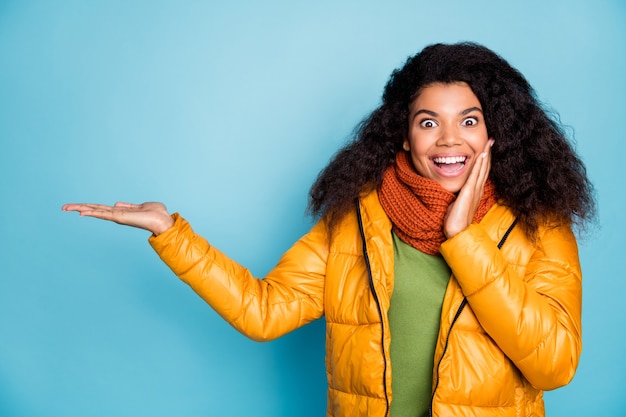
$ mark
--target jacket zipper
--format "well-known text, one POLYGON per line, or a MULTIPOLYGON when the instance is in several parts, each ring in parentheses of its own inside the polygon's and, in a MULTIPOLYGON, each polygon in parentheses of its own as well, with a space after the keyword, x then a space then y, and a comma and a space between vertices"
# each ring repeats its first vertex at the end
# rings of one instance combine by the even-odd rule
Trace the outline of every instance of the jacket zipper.
POLYGON ((449 328, 448 333, 442 354, 437 365, 436 381, 434 387, 433 392, 431 396, 431 404, 429 408, 429 417, 432 417, 432 409, 434 398, 435 393, 439 384, 440 377, 439 376, 439 367, 444 357, 448 347, 450 335, 453 327, 467 303, 467 299, 464 297, 451 323, 449 328))
MULTIPOLYGON (((453 327, 455 323, 459 317, 462 311, 467 304, 467 298, 464 297, 450 325, 441 357, 437 365, 436 380, 431 398, 431 403, 429 409, 429 417, 432 417, 433 413, 433 407, 434 397, 439 384, 440 377, 439 374, 439 368, 447 350, 450 336, 453 327)), ((497 245, 498 249, 501 249, 511 232, 514 228, 518 221, 518 218, 515 218, 497 245)))
POLYGON ((381 344, 383 359, 383 392, 384 390, 386 404, 385 417, 389 416, 389 409, 390 405, 388 396, 386 378, 387 380, 387 364, 384 340, 385 329, 382 310, 377 293, 375 289, 370 262, 367 250, 366 239, 363 224, 359 201, 357 199, 356 204, 359 229, 362 241, 362 249, 368 275, 370 289, 375 301, 377 308, 381 325, 381 344))

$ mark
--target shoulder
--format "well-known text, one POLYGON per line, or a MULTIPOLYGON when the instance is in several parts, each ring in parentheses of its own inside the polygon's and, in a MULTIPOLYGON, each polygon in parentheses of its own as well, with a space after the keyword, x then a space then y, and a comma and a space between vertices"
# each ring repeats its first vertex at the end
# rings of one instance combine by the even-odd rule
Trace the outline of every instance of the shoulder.
POLYGON ((378 192, 374 190, 360 196, 359 201, 360 212, 364 227, 368 229, 373 229, 376 231, 386 231, 391 229, 391 222, 384 210, 380 202, 378 192))
MULTIPOLYGON (((329 242, 331 246, 338 247, 347 244, 351 246, 357 244, 360 252, 361 230, 367 241, 390 238, 391 234, 391 222, 382 207, 379 200, 377 191, 375 190, 363 194, 359 197, 358 204, 355 201, 354 208, 346 213, 337 222, 329 233, 329 242)), ((326 228, 328 223, 324 219, 315 227, 319 230, 326 228)))
MULTIPOLYGON (((505 253, 515 253, 518 257, 543 261, 558 264, 568 269, 579 270, 579 257, 577 241, 570 224, 556 221, 543 222, 539 227, 534 241, 528 238, 525 232, 520 226, 516 226, 509 234, 503 247, 505 253)), ((495 242, 499 242, 505 234, 515 219, 514 215, 509 208, 501 204, 496 204, 489 211, 480 224, 495 242)))
POLYGON ((569 270, 578 276, 581 276, 580 264, 578 246, 576 238, 569 224, 555 223, 540 226, 538 232, 538 237, 536 245, 536 251, 533 258, 560 265, 564 269, 569 270))

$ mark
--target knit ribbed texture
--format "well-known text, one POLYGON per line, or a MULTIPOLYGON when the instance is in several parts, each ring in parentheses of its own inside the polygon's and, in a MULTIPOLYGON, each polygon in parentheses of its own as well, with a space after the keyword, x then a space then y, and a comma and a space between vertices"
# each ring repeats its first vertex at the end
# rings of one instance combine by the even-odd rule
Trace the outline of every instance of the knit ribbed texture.
MULTIPOLYGON (((419 175, 413 166, 408 152, 400 151, 396 156, 396 162, 385 170, 379 193, 380 202, 386 213, 392 221, 395 233, 406 243, 425 253, 433 255, 438 255, 440 246, 446 239, 443 229, 443 222, 448 206, 456 199, 456 195, 446 190, 437 182, 419 175)), ((497 200, 494 184, 488 179, 484 188, 484 192, 473 220, 477 224, 497 200)))

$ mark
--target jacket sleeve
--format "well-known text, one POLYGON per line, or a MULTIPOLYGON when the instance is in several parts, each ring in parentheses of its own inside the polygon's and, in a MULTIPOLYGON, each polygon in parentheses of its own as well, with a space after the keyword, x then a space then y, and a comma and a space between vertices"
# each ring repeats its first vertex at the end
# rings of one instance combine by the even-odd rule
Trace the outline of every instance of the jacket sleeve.
MULTIPOLYGON (((525 266, 509 264, 495 243, 480 225, 472 224, 465 230, 444 243, 441 247, 441 252, 451 268, 480 324, 508 358, 512 360, 528 381, 537 389, 546 390, 554 389, 570 382, 577 367, 581 351, 581 314, 582 294, 581 275, 576 240, 570 228, 565 226, 540 229, 539 240, 525 266)), ((520 249, 512 246, 507 248, 511 254, 520 249)), ((510 240, 505 245, 516 245, 510 240)))
POLYGON ((161 258, 180 279, 186 283, 222 317, 240 332, 254 340, 265 341, 277 338, 322 316, 324 283, 328 247, 326 240, 325 226, 320 223, 298 241, 282 257, 274 269, 263 279, 254 278, 250 271, 227 257, 194 232, 189 224, 177 214, 173 214, 175 222, 170 229, 160 235, 149 239, 151 245, 161 258))

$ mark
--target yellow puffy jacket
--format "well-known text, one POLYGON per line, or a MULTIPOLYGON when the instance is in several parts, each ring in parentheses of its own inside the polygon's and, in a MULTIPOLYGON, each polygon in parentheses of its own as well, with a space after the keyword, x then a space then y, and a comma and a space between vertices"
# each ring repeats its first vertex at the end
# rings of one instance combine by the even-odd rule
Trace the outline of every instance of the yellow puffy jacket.
MULTIPOLYGON (((483 219, 442 244, 441 252, 453 272, 443 301, 440 331, 434 358, 432 412, 433 416, 544 416, 542 392, 567 384, 573 377, 581 351, 581 275, 575 238, 569 227, 545 227, 540 229, 537 243, 532 245, 519 228, 514 228, 500 250, 497 246, 515 219, 508 209, 496 203, 483 219)), ((390 221, 380 205, 377 194, 373 192, 360 200, 360 210, 345 217, 330 237, 323 221, 316 225, 284 254, 274 269, 262 280, 254 278, 249 271, 231 260, 193 232, 190 226, 177 214, 172 228, 149 241, 159 255, 182 280, 188 284, 226 320, 246 336, 259 341, 274 339, 323 316, 327 322, 326 363, 328 386, 328 416, 387 416, 392 399, 391 384, 393 370, 389 355, 390 337, 387 313, 393 288, 394 264, 390 221)))

